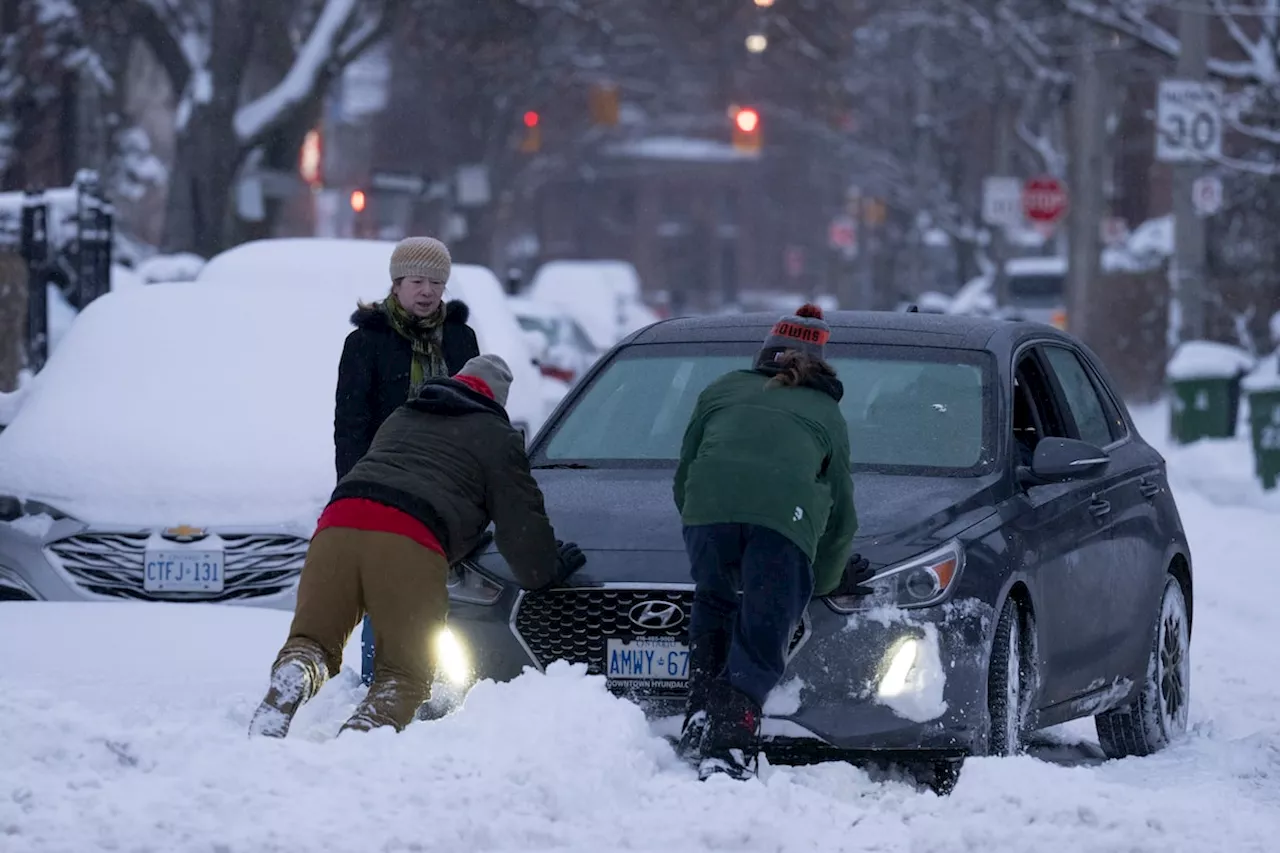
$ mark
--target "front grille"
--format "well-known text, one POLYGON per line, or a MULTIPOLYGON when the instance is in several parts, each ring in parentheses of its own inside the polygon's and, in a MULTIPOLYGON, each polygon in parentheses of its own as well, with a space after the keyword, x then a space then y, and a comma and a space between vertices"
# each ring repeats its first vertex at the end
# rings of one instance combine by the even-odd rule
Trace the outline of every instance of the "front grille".
MULTIPOLYGON (((578 588, 525 593, 514 613, 514 630, 542 669, 558 660, 587 665, 590 674, 603 675, 607 640, 612 639, 670 638, 688 643, 688 624, 693 602, 693 591, 689 589, 578 588), (634 606, 647 601, 671 602, 679 606, 685 618, 677 626, 663 629, 641 628, 630 622, 629 613, 634 606)), ((805 636, 806 623, 802 622, 792 636, 790 648, 793 652, 805 636)))
MULTIPOLYGON (((48 551, 80 587, 94 594, 125 599, 152 601, 244 601, 283 593, 297 583, 309 544, 306 538, 278 534, 220 534, 224 559, 224 589, 221 593, 181 592, 146 592, 143 581, 145 556, 150 533, 85 533, 57 541, 48 546, 48 551)), ((174 549, 172 542, 154 547, 174 549)))

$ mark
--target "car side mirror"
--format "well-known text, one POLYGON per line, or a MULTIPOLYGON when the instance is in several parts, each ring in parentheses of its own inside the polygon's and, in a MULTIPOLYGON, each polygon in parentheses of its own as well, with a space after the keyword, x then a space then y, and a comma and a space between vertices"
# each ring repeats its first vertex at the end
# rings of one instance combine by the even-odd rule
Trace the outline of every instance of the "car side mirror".
POLYGON ((1099 448, 1089 443, 1072 439, 1047 437, 1038 441, 1030 468, 1023 466, 1018 469, 1019 479, 1026 485, 1039 485, 1064 482, 1090 477, 1103 472, 1110 461, 1109 456, 1099 448))

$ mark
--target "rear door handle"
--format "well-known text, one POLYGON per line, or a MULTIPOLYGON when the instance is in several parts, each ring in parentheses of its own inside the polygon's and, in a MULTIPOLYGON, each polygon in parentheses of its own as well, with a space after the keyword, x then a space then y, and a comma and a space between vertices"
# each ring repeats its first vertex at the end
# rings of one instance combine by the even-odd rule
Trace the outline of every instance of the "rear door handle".
POLYGON ((1106 515, 1111 511, 1111 506, 1108 501, 1094 498, 1091 502, 1089 506, 1091 514, 1098 518, 1106 515))
POLYGON ((1139 488, 1142 495, 1149 499, 1153 498, 1162 490, 1158 483, 1145 479, 1139 481, 1139 488))

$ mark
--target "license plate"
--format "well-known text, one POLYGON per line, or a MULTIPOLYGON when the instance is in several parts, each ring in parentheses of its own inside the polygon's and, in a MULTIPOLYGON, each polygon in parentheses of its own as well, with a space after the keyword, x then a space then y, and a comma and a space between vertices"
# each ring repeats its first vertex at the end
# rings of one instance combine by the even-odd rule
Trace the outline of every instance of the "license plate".
POLYGON ((148 592, 220 592, 224 590, 223 551, 148 551, 145 556, 144 573, 144 590, 148 592))
POLYGON ((654 639, 638 639, 629 641, 608 639, 606 651, 605 674, 608 679, 651 683, 655 686, 664 686, 661 682, 671 682, 671 686, 683 686, 688 678, 688 646, 667 638, 654 639))

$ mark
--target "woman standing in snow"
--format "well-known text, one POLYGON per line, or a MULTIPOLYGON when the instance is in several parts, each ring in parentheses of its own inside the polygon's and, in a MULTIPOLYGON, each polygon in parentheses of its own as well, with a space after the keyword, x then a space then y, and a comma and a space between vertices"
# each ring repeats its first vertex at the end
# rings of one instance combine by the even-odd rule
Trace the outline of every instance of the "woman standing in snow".
POLYGON ((412 397, 427 379, 451 377, 470 359, 480 354, 475 332, 467 323, 470 311, 464 302, 443 300, 451 269, 451 256, 444 243, 429 237, 409 237, 397 244, 390 261, 391 291, 385 299, 373 305, 360 304, 350 320, 356 328, 347 336, 338 370, 335 413, 335 459, 337 478, 341 480, 367 451, 380 425, 396 408, 412 397))
MULTIPOLYGON (((395 247, 390 262, 391 291, 385 299, 373 305, 360 304, 350 320, 356 328, 347 336, 338 369, 334 426, 336 479, 342 480, 368 450, 381 424, 402 404, 414 397, 427 380, 454 376, 471 359, 480 355, 475 331, 467 324, 469 310, 465 302, 444 300, 444 292, 451 273, 451 258, 447 245, 431 237, 409 237, 395 247)), ((362 677, 365 684, 372 683, 373 638, 372 625, 366 618, 362 635, 364 649, 362 677)))
POLYGON ((686 431, 674 485, 674 498, 681 515, 695 589, 690 625, 689 700, 678 752, 699 767, 700 778, 721 772, 740 779, 754 775, 764 700, 783 677, 790 640, 812 597, 846 587, 856 595, 869 574, 866 562, 849 556, 856 525, 847 424, 838 406, 844 388, 823 356, 830 331, 818 306, 807 305, 775 324, 750 370, 733 371, 710 384, 700 396, 686 431))

